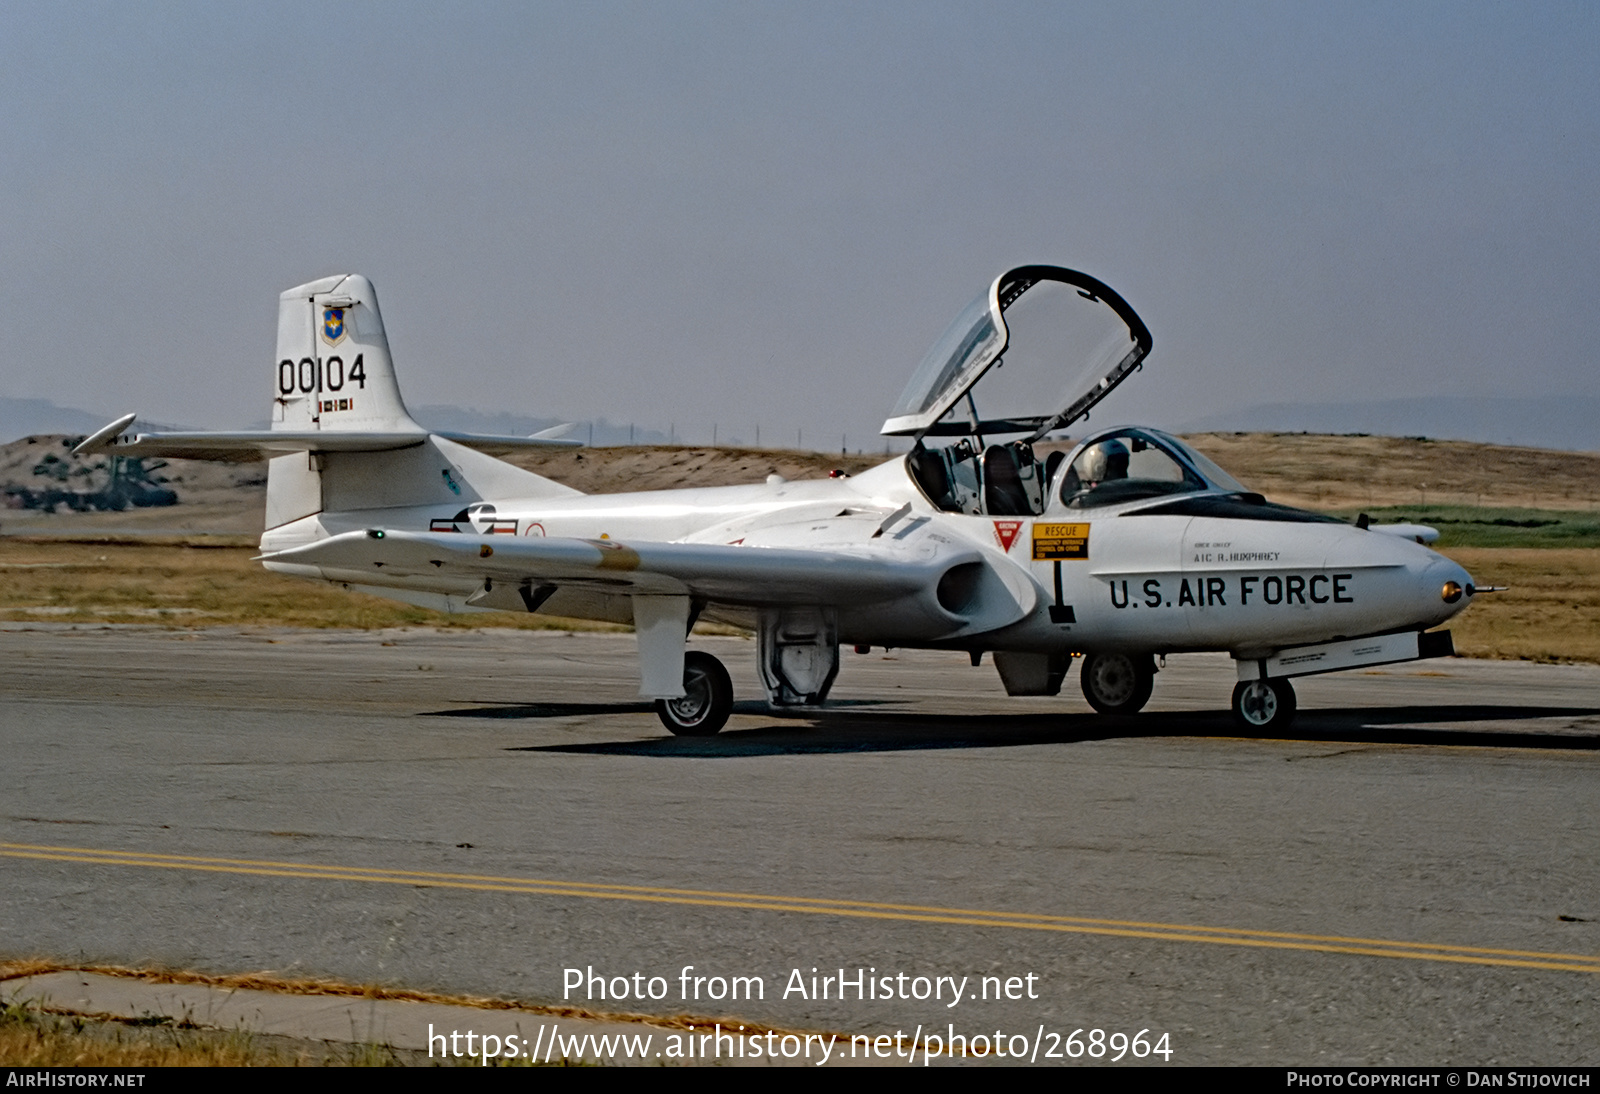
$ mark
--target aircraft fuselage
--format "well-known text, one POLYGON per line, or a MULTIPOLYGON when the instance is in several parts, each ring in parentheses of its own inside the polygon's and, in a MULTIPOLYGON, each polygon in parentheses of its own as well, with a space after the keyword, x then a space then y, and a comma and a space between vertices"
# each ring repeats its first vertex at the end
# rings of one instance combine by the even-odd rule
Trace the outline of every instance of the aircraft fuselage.
MULTIPOLYGON (((1350 526, 1114 511, 1073 512, 1057 503, 1040 516, 1001 518, 935 510, 897 458, 855 478, 486 502, 458 509, 436 506, 326 512, 267 533, 262 544, 267 551, 372 527, 492 537, 547 537, 627 544, 630 540, 826 550, 878 543, 922 559, 976 552, 1011 597, 1013 618, 986 630, 952 626, 949 619, 909 617, 886 602, 836 605, 841 643, 1009 650, 1168 652, 1217 650, 1254 658, 1279 648, 1438 625, 1461 609, 1469 597, 1447 602, 1440 593, 1449 581, 1470 588, 1470 578, 1459 565, 1413 541, 1350 526), (875 537, 887 516, 906 503, 911 511, 875 537)), ((482 581, 448 574, 390 579, 379 571, 309 573, 268 562, 274 568, 386 592, 409 591, 416 602, 450 610, 501 607, 517 610, 518 603, 484 604, 482 581)), ((587 581, 562 587, 539 607, 547 614, 632 622, 627 598, 587 581)), ((752 604, 711 604, 707 616, 749 625, 752 604)))

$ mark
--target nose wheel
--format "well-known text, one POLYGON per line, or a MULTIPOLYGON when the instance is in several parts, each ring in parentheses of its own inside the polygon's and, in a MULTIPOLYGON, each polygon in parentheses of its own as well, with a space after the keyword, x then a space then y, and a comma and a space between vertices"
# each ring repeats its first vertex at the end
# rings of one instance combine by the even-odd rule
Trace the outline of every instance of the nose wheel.
POLYGON ((696 650, 685 653, 684 670, 684 696, 676 699, 657 699, 655 705, 660 720, 674 735, 691 736, 711 736, 719 732, 729 717, 733 703, 733 690, 730 676, 721 662, 711 655, 696 650))
POLYGON ((1295 692, 1287 679, 1241 681, 1234 689, 1232 697, 1232 710, 1235 721, 1240 727, 1253 732, 1284 730, 1294 721, 1297 708, 1295 692))
POLYGON ((1131 715, 1142 709, 1152 695, 1155 667, 1149 655, 1133 656, 1120 653, 1086 654, 1080 675, 1083 694, 1092 707, 1101 714, 1118 715, 1131 715))

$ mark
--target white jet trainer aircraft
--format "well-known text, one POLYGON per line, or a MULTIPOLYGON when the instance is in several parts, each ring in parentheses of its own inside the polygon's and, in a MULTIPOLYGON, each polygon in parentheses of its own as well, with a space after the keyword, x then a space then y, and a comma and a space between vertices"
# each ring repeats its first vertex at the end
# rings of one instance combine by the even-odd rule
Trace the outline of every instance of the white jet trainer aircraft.
POLYGON ((1291 677, 1452 653, 1449 631, 1428 631, 1466 607, 1476 590, 1463 568, 1423 546, 1432 529, 1355 524, 1268 502, 1178 439, 1150 428, 1112 428, 1041 460, 1033 444, 1080 419, 1142 363, 1152 346, 1148 328, 1118 294, 1094 278, 1055 266, 1023 266, 1005 272, 953 322, 916 370, 882 432, 916 439, 912 452, 852 478, 590 496, 485 454, 560 441, 549 437, 482 437, 428 431, 411 419, 400 396, 373 285, 360 275, 327 277, 281 294, 270 431, 125 435, 131 414, 84 440, 79 451, 230 460, 270 458, 262 561, 268 569, 446 611, 502 610, 631 623, 636 629, 642 687, 673 734, 712 735, 724 725, 734 700, 729 675, 717 659, 685 646, 695 619, 718 619, 756 632, 759 674, 772 705, 821 705, 838 673, 840 645, 966 650, 975 664, 989 651, 1009 695, 1055 695, 1077 656, 1085 698, 1102 714, 1134 714, 1149 700, 1158 654, 1226 650, 1238 661, 1232 711, 1247 729, 1277 731, 1295 715, 1291 677))

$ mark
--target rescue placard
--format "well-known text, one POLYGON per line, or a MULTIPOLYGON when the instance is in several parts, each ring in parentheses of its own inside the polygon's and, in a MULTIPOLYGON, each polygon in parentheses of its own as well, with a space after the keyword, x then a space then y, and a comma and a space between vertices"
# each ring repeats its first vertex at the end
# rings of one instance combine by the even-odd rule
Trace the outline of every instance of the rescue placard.
POLYGON ((1089 537, 1090 525, 1086 523, 1036 523, 1033 528, 1032 555, 1033 560, 1064 559, 1087 559, 1089 555, 1089 537))

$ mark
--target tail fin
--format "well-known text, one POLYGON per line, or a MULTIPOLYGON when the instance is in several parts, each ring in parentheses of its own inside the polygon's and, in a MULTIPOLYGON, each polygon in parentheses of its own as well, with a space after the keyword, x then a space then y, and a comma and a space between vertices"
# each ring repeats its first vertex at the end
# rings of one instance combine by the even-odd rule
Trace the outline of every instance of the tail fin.
POLYGON ((362 275, 336 275, 289 289, 280 295, 275 384, 272 426, 276 430, 356 432, 426 432, 410 416, 400 395, 374 287, 362 275))
POLYGON ((75 452, 114 451, 130 455, 229 460, 268 459, 266 526, 269 531, 328 509, 358 509, 442 504, 454 506, 497 496, 547 497, 578 493, 570 488, 489 457, 484 452, 575 446, 579 443, 542 434, 530 437, 471 435, 425 429, 411 417, 401 398, 373 285, 361 275, 338 275, 298 286, 281 294, 271 428, 266 431, 195 432, 122 435, 136 415, 126 415, 84 440, 75 452))
MULTIPOLYGON (((289 432, 425 432, 408 414, 399 391, 374 287, 363 275, 335 275, 291 288, 280 294, 272 430, 289 432)), ((270 529, 322 510, 324 458, 309 452, 272 458, 268 468, 266 527, 270 529)))
MULTIPOLYGON (((428 504, 465 504, 497 490, 534 496, 576 492, 453 443, 456 438, 470 445, 488 439, 433 435, 412 419, 401 398, 374 287, 363 275, 336 275, 293 288, 280 295, 273 431, 314 432, 328 437, 317 450, 271 458, 268 469, 266 526, 269 530, 328 509, 358 509, 428 504), (380 435, 387 439, 352 450, 337 434, 380 435), (403 442, 406 434, 416 435, 415 445, 403 442)), ((519 446, 572 443, 544 438, 506 438, 519 446)))

